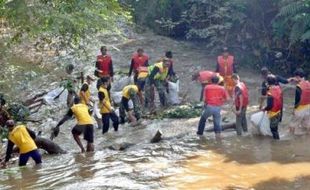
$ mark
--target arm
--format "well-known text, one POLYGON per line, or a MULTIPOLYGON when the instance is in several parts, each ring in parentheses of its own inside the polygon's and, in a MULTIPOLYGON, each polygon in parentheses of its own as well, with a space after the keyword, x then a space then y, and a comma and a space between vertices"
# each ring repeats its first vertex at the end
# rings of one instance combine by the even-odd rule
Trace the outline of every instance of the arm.
POLYGON ((218 73, 219 73, 220 68, 218 63, 216 64, 216 68, 215 72, 218 73))
POLYGON ((128 75, 130 78, 131 75, 133 70, 134 60, 132 58, 129 71, 128 75))
POLYGON ((149 77, 149 79, 151 84, 154 84, 154 78, 156 74, 160 71, 158 67, 154 67, 154 68, 151 73, 149 77))
POLYGON ((110 73, 110 75, 113 79, 114 74, 113 63, 112 64, 112 60, 111 58, 110 65, 110 69, 109 67, 110 73))
POLYGON ((288 84, 289 82, 287 79, 281 76, 277 75, 276 78, 276 80, 280 83, 284 84, 288 84))
POLYGON ((233 73, 237 73, 236 65, 235 61, 232 66, 233 66, 233 73))
POLYGON ((261 86, 262 90, 261 88, 261 96, 259 100, 259 109, 262 109, 262 107, 264 103, 264 101, 267 97, 267 93, 268 87, 266 83, 266 81, 264 81, 261 86))
POLYGON ((169 77, 170 76, 174 76, 175 74, 173 67, 173 65, 172 63, 169 67, 168 72, 169 77))
POLYGON ((30 130, 27 126, 26 129, 29 134, 34 141, 36 139, 36 135, 34 131, 30 130))
POLYGON ((243 98, 241 90, 239 87, 236 87, 235 90, 235 95, 234 100, 237 99, 239 99, 239 104, 240 102, 239 107, 240 108, 234 107, 236 108, 236 112, 237 114, 240 113, 241 109, 243 106, 243 98))
POLYGON ((293 107, 297 108, 299 105, 301 99, 301 95, 302 91, 301 91, 300 87, 297 86, 296 88, 295 95, 295 106, 293 107))
POLYGON ((144 64, 145 67, 149 66, 148 60, 146 60, 144 64))
POLYGON ((89 102, 86 97, 86 94, 85 93, 88 89, 89 88, 87 84, 83 84, 83 86, 81 88, 81 97, 84 101, 85 102, 87 103, 85 104, 89 104, 89 102))
POLYGON ((272 96, 268 96, 267 99, 267 106, 262 110, 267 111, 268 111, 272 109, 273 105, 273 100, 272 96))
POLYGON ((60 126, 68 120, 73 116, 73 113, 71 109, 69 109, 69 110, 65 116, 59 121, 56 127, 59 127, 60 126))
POLYGON ((11 154, 13 150, 14 144, 12 141, 8 140, 7 148, 6 153, 5 162, 8 162, 11 157, 11 154))
POLYGON ((96 61, 96 66, 95 64, 96 70, 97 71, 100 73, 102 73, 102 72, 99 68, 99 63, 100 62, 96 61))

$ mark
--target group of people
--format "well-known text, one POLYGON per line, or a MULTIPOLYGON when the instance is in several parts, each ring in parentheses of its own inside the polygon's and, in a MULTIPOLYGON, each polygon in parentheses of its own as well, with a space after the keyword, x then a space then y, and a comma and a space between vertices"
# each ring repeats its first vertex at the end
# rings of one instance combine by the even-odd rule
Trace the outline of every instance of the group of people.
MULTIPOLYGON (((141 48, 134 53, 131 60, 128 76, 134 75, 134 84, 129 84, 123 88, 121 102, 119 106, 119 117, 115 112, 110 93, 114 75, 112 57, 107 53, 107 47, 101 46, 101 54, 97 56, 95 74, 98 78, 97 85, 100 112, 102 117, 102 134, 108 133, 111 118, 114 130, 118 131, 119 124, 125 123, 126 119, 134 126, 141 117, 140 106, 150 109, 154 108, 154 97, 155 87, 158 92, 161 106, 165 107, 167 104, 165 94, 166 81, 176 76, 173 67, 172 53, 168 51, 163 58, 159 59, 155 64, 149 64, 149 58, 141 48), (129 106, 129 100, 133 101, 133 108, 129 106)), ((236 130, 238 135, 248 131, 246 115, 247 107, 249 104, 249 93, 246 84, 242 82, 236 72, 234 57, 228 53, 228 49, 224 48, 223 54, 218 57, 216 71, 201 71, 194 74, 191 78, 200 82, 202 86, 201 95, 201 99, 204 103, 204 108, 199 121, 197 135, 203 135, 206 121, 208 117, 213 116, 214 130, 216 137, 220 137, 221 131, 221 108, 224 103, 231 99, 233 100, 233 110, 236 115, 236 130)), ((279 139, 278 126, 282 118, 283 100, 283 94, 279 83, 287 83, 291 82, 296 84, 296 92, 294 117, 295 125, 299 123, 304 126, 309 128, 310 118, 310 82, 304 78, 304 73, 302 69, 297 69, 294 77, 287 79, 271 74, 267 68, 262 68, 261 72, 264 79, 262 85, 260 109, 267 112, 270 120, 270 129, 274 139, 279 139), (266 106, 263 106, 264 100, 267 100, 266 106)), ((91 97, 90 84, 95 80, 92 76, 87 76, 86 80, 80 89, 75 95, 73 104, 68 104, 70 108, 65 115, 52 130, 52 139, 58 135, 60 126, 65 122, 74 116, 78 123, 71 130, 74 139, 80 148, 81 152, 90 151, 94 151, 94 132, 93 121, 91 115, 91 109, 93 101, 91 97), (85 149, 80 139, 82 133, 87 144, 85 149)), ((4 163, 8 162, 14 143, 20 150, 20 160, 19 165, 25 165, 31 156, 37 164, 41 163, 41 157, 33 140, 29 131, 25 125, 15 125, 13 120, 7 119, 5 123, 9 130, 8 144, 6 156, 4 163)), ((294 131, 295 126, 290 126, 291 131, 294 131)))
MULTIPOLYGON (((192 77, 193 80, 197 80, 201 83, 202 87, 200 99, 204 101, 204 109, 198 125, 197 135, 203 135, 206 121, 208 117, 213 116, 214 130, 216 137, 220 137, 221 131, 221 106, 226 102, 231 99, 233 100, 233 111, 236 115, 236 129, 237 135, 240 135, 248 130, 247 124, 246 113, 249 102, 249 92, 245 83, 240 81, 239 77, 236 73, 236 69, 233 56, 229 54, 226 48, 224 48, 224 53, 217 58, 217 68, 215 72, 206 70, 195 73, 192 77)), ((261 72, 263 80, 261 88, 261 94, 260 98, 259 109, 264 112, 267 112, 270 123, 270 130, 274 139, 280 139, 278 128, 279 124, 282 120, 283 112, 283 94, 280 83, 285 84, 291 83, 296 85, 295 100, 292 123, 291 121, 289 128, 292 134, 298 126, 308 130, 310 129, 310 82, 306 80, 304 71, 300 68, 295 71, 293 77, 287 79, 277 75, 273 75, 266 67, 262 67, 261 72)))

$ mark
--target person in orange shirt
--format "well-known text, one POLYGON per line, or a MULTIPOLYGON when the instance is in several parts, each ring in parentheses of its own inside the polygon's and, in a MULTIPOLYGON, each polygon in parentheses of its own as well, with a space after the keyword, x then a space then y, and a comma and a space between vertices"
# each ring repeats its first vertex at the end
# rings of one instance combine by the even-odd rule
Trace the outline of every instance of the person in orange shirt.
POLYGON ((200 118, 198 128, 197 135, 203 135, 204 130, 206 121, 211 115, 213 116, 214 130, 216 137, 221 137, 221 130, 222 132, 221 125, 221 106, 227 101, 229 97, 224 87, 219 85, 218 86, 219 79, 217 76, 213 76, 211 80, 211 84, 209 84, 205 87, 204 92, 204 103, 205 103, 203 112, 200 118))
POLYGON ((229 48, 225 47, 224 46, 222 55, 221 55, 217 57, 217 61, 216 72, 218 73, 224 78, 225 88, 228 92, 230 96, 232 96, 234 87, 234 83, 231 77, 233 73, 237 73, 236 66, 234 58, 234 56, 229 54, 228 49, 229 48))
POLYGON ((233 96, 235 108, 234 113, 235 111, 236 117, 236 127, 237 135, 242 135, 242 132, 246 132, 248 131, 247 124, 247 120, 246 115, 247 107, 249 103, 249 96, 247 87, 244 82, 241 82, 239 77, 237 74, 233 74, 232 77, 233 80, 235 85, 233 96))
POLYGON ((295 77, 295 81, 297 82, 296 86, 295 95, 295 102, 293 115, 294 115, 292 120, 289 126, 291 134, 295 132, 295 128, 300 127, 301 127, 308 130, 308 134, 310 131, 310 81, 309 81, 305 79, 305 75, 303 69, 299 68, 294 73, 295 77))

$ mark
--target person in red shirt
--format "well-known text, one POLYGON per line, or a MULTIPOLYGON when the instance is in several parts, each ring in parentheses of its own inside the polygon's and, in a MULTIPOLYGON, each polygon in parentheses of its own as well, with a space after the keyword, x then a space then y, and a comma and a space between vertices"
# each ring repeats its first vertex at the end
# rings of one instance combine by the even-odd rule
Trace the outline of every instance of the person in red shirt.
POLYGON ((198 81, 201 85, 201 90, 200 99, 198 100, 202 101, 203 97, 204 89, 206 85, 211 83, 211 78, 215 75, 219 77, 219 85, 225 86, 224 85, 224 81, 222 77, 219 74, 212 71, 207 70, 203 70, 203 71, 196 72, 196 73, 192 75, 192 81, 198 81))
POLYGON ((100 49, 101 53, 102 54, 97 56, 96 65, 96 76, 101 77, 99 78, 106 77, 113 77, 114 74, 113 69, 113 65, 111 55, 110 56, 107 52, 107 48, 106 46, 102 46, 100 49))
POLYGON ((274 139, 278 140, 280 139, 278 131, 278 126, 281 120, 281 111, 283 107, 283 97, 281 88, 277 83, 276 77, 273 75, 269 75, 267 78, 268 85, 269 87, 267 93, 267 106, 261 110, 263 111, 267 111, 270 122, 270 129, 274 139))
POLYGON ((308 134, 310 131, 310 81, 309 81, 304 78, 305 76, 303 69, 299 68, 294 73, 295 76, 294 81, 296 82, 295 99, 295 103, 294 107, 293 118, 290 124, 289 125, 290 132, 294 134, 295 130, 295 128, 300 127, 308 130, 308 134))
POLYGON ((149 62, 149 56, 146 54, 145 54, 143 49, 141 48, 139 48, 136 53, 133 54, 131 61, 131 63, 128 75, 130 77, 133 71, 134 73, 134 80, 135 84, 136 84, 139 72, 139 67, 145 67, 149 66, 148 60, 149 62))
POLYGON ((221 126, 221 107, 229 97, 224 87, 219 85, 218 86, 219 79, 217 76, 213 76, 211 80, 211 84, 209 84, 205 87, 204 92, 204 109, 200 118, 199 124, 198 127, 197 135, 203 135, 204 130, 206 121, 208 117, 213 116, 214 130, 216 137, 220 137, 221 131, 222 131, 221 126))
MULTIPOLYGON (((107 77, 110 79, 110 82, 114 80, 113 79, 114 73, 112 60, 111 55, 110 56, 107 52, 107 48, 106 46, 102 46, 100 49, 101 53, 102 54, 97 56, 96 65, 95 76, 97 76, 99 78, 97 82, 97 88, 98 90, 101 85, 101 80, 99 79, 107 77)), ((110 84, 108 87, 108 91, 110 90, 111 86, 110 84)))
POLYGON ((233 98, 234 100, 235 109, 234 111, 236 115, 236 129, 237 135, 242 135, 242 131, 244 132, 248 132, 247 125, 246 112, 249 101, 248 89, 247 88, 245 84, 246 83, 241 82, 239 77, 237 74, 233 74, 232 77, 233 80, 235 85, 233 98))

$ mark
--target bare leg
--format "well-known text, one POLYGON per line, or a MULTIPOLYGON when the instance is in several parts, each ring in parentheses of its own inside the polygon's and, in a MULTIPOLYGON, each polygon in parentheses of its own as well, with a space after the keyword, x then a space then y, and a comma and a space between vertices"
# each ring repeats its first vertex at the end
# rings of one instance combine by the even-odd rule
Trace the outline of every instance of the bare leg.
POLYGON ((87 146, 87 150, 85 151, 89 152, 93 152, 94 151, 94 147, 93 143, 89 143, 88 141, 87 146))
POLYGON ((75 134, 73 134, 74 139, 77 143, 80 148, 82 153, 86 151, 85 150, 80 140, 79 135, 75 134))
POLYGON ((135 125, 137 120, 133 114, 133 111, 131 110, 129 111, 128 112, 128 117, 132 125, 135 125))

